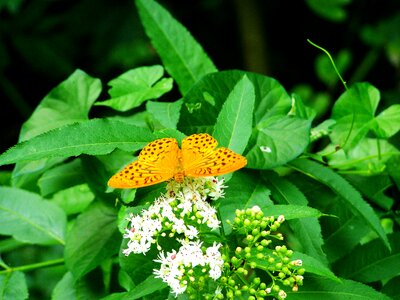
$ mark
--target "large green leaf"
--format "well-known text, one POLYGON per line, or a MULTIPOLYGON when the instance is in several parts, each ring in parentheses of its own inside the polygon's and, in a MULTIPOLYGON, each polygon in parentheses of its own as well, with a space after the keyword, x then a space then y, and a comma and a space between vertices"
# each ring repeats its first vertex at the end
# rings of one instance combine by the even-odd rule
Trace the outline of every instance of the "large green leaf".
MULTIPOLYGON (((323 241, 322 237, 321 228, 317 218, 307 218, 305 219, 294 219, 289 221, 289 224, 293 231, 297 239, 301 244, 305 253, 316 258, 325 265, 327 261, 325 254, 322 250, 323 241)), ((308 205, 308 201, 302 192, 288 180, 282 177, 278 177, 275 173, 269 172, 263 172, 262 177, 267 184, 267 188, 271 189, 273 199, 279 204, 300 205, 304 206, 308 205)), ((287 218, 286 214, 284 218, 287 218)))
POLYGON ((255 144, 251 146, 246 155, 249 168, 264 169, 269 169, 286 163, 301 155, 309 143, 311 121, 290 116, 275 116, 261 122, 257 125, 256 140, 255 144))
POLYGON ((23 124, 20 135, 20 141, 27 140, 33 137, 50 130, 56 128, 79 121, 87 120, 89 111, 92 105, 99 95, 102 89, 100 80, 91 77, 81 70, 76 70, 71 76, 56 87, 42 100, 28 120, 23 124))
POLYGON ((139 106, 145 101, 151 99, 156 99, 172 89, 172 79, 166 78, 161 79, 164 74, 164 70, 162 66, 156 65, 154 66, 137 68, 126 72, 118 77, 110 81, 109 84, 112 88, 108 91, 111 96, 111 99, 100 102, 96 102, 95 105, 107 106, 119 111, 126 111, 139 106))
POLYGON ((182 106, 183 100, 179 100, 174 102, 157 102, 149 101, 146 105, 146 109, 153 117, 156 120, 165 128, 169 128, 176 129, 179 120, 180 112, 182 106))
POLYGON ((66 217, 64 212, 57 206, 50 202, 43 199, 38 195, 21 189, 5 187, 0 187, 0 234, 7 235, 12 235, 16 240, 28 243, 41 244, 49 244, 56 243, 65 244, 66 217))
MULTIPOLYGON (((244 75, 252 82, 254 89, 255 96, 254 111, 254 117, 253 119, 256 124, 263 120, 276 115, 285 115, 290 111, 292 104, 292 100, 285 90, 275 79, 255 73, 234 70, 220 72, 207 75, 194 85, 184 98, 184 103, 179 124, 179 128, 188 134, 193 132, 204 131, 205 127, 211 134, 223 105, 231 92, 244 75)), ((232 112, 231 118, 235 118, 235 115, 240 112, 232 112)))
POLYGON ((117 253, 119 248, 121 237, 118 230, 116 221, 117 217, 115 209, 99 204, 95 204, 77 218, 67 237, 65 251, 65 259, 66 265, 73 275, 75 279, 79 279, 84 275, 103 262, 103 260, 117 253))
POLYGON ((226 193, 223 199, 218 200, 219 209, 221 216, 221 220, 223 220, 223 226, 226 226, 225 233, 228 234, 231 232, 231 226, 226 223, 226 220, 234 220, 236 209, 243 209, 250 208, 256 205, 260 207, 266 214, 267 212, 266 207, 271 206, 272 202, 269 198, 270 192, 263 183, 260 177, 248 172, 239 171, 241 172, 235 172, 231 179, 227 184, 226 193))
POLYGON ((343 279, 339 282, 326 278, 307 276, 304 280, 304 285, 300 287, 296 293, 289 290, 286 291, 287 295, 287 299, 302 300, 351 300, 389 300, 392 299, 383 294, 378 292, 369 286, 363 284, 355 281, 347 280, 343 279))
MULTIPOLYGON (((19 140, 24 141, 50 130, 69 124, 81 121, 87 120, 90 109, 93 103, 99 95, 102 89, 100 80, 91 77, 80 70, 76 70, 72 75, 53 89, 50 92, 41 102, 37 107, 31 116, 23 125, 21 131, 19 140)), ((45 170, 60 162, 61 158, 51 159, 44 158, 39 161, 18 163, 13 172, 12 182, 14 186, 37 191, 36 181, 38 176, 45 170)))
POLYGON ((10 272, 0 275, 0 299, 5 300, 21 300, 28 299, 28 291, 27 284, 25 278, 24 273, 16 271, 17 272, 10 272))
POLYGON ((100 291, 98 290, 94 291, 91 289, 90 282, 83 280, 76 280, 73 276, 71 272, 66 272, 62 278, 57 284, 54 288, 51 297, 52 300, 81 300, 86 299, 90 300, 99 299, 100 291))
POLYGON ((302 265, 306 270, 307 274, 306 275, 306 279, 310 273, 324 277, 336 281, 341 282, 341 280, 325 265, 319 260, 313 257, 303 253, 295 251, 292 257, 292 259, 301 259, 302 261, 302 265))
POLYGON ((391 246, 391 252, 387 249, 381 240, 376 239, 367 243, 354 248, 353 251, 346 256, 335 263, 334 269, 339 276, 363 282, 374 282, 388 279, 397 275, 400 268, 400 232, 388 235, 391 246))
POLYGON ((375 118, 376 126, 374 130, 377 136, 383 138, 388 138, 392 136, 397 133, 400 129, 400 104, 396 104, 389 107, 383 111, 375 118))
POLYGON ((162 280, 151 275, 146 279, 140 283, 131 290, 129 292, 113 294, 101 299, 102 300, 122 300, 127 299, 131 300, 138 299, 143 299, 142 297, 153 294, 154 292, 159 291, 166 288, 167 284, 162 281, 162 280))
POLYGON ((65 126, 61 128, 48 132, 24 142, 18 144, 0 156, 0 165, 9 164, 20 161, 35 160, 52 157, 65 157, 76 156, 82 154, 98 155, 107 154, 117 148, 127 151, 135 151, 142 148, 148 143, 152 141, 154 137, 149 130, 118 121, 105 119, 95 119, 65 126))
POLYGON ((183 96, 191 87, 195 83, 203 76, 209 73, 217 71, 215 67, 202 48, 185 28, 177 21, 161 6, 153 0, 137 0, 136 3, 142 23, 147 34, 150 38, 153 45, 160 56, 164 66, 168 72, 174 79, 177 83, 183 96))
POLYGON ((352 212, 356 216, 360 217, 370 228, 372 230, 377 233, 380 238, 390 250, 390 245, 387 237, 381 225, 378 217, 369 204, 364 201, 358 191, 357 191, 342 177, 330 169, 323 166, 315 162, 305 159, 298 159, 288 164, 293 168, 321 182, 334 191, 337 195, 341 196, 340 198, 343 202, 352 212))
POLYGON ((363 138, 360 142, 347 152, 340 150, 328 156, 329 164, 332 168, 343 170, 353 169, 354 170, 359 170, 360 173, 369 174, 367 175, 379 174, 386 168, 387 162, 390 158, 396 155, 400 155, 400 151, 386 140, 381 140, 370 138, 363 138))
POLYGON ((347 13, 343 6, 350 3, 352 0, 327 0, 323 1, 313 0, 307 0, 306 2, 313 11, 320 16, 329 20, 337 22, 344 21, 347 17, 347 13))
POLYGON ((393 135, 400 130, 400 119, 399 115, 400 109, 400 105, 394 105, 388 108, 375 117, 375 115, 380 99, 380 91, 373 86, 367 83, 358 83, 353 85, 350 89, 340 96, 333 108, 331 118, 337 122, 333 128, 331 136, 333 143, 344 146, 345 151, 355 146, 359 141, 365 137, 370 130, 373 130, 378 137, 383 138, 387 138, 393 135), (347 141, 345 145, 343 143, 347 141))
POLYGON ((255 95, 253 85, 246 75, 244 76, 235 86, 222 107, 217 119, 213 134, 214 138, 222 145, 236 152, 241 153, 245 150, 249 138, 250 138, 252 130, 252 124, 255 95))
POLYGON ((78 159, 73 160, 73 161, 63 164, 57 166, 45 172, 40 178, 38 182, 39 188, 40 186, 41 195, 45 197, 57 192, 73 186, 84 182, 83 169, 82 171, 81 161, 78 159))

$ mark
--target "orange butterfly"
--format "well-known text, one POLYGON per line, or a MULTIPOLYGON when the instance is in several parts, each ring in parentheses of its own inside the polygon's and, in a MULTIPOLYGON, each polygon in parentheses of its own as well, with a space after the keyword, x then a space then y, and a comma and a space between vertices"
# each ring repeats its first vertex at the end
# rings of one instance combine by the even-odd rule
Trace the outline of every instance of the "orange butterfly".
POLYGON ((247 163, 246 158, 228 149, 223 147, 215 149, 218 143, 211 135, 202 133, 204 134, 194 134, 187 137, 182 141, 182 148, 180 150, 176 139, 172 138, 164 138, 156 140, 150 143, 143 148, 139 155, 138 160, 128 165, 109 179, 108 186, 116 188, 138 188, 156 184, 173 178, 178 182, 182 182, 185 176, 192 177, 197 177, 216 176, 232 172, 244 167, 247 163))

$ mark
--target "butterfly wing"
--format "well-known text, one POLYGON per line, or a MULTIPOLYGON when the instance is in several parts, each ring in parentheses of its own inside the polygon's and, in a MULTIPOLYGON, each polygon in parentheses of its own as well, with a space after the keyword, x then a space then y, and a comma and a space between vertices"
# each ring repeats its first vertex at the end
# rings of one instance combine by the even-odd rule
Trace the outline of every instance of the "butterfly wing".
POLYGON ((220 175, 232 172, 244 167, 247 163, 246 158, 226 148, 219 148, 214 150, 218 143, 213 137, 207 134, 195 134, 185 138, 182 142, 182 166, 185 176, 195 177, 212 176, 220 175))
POLYGON ((180 150, 177 143, 176 139, 170 138, 162 138, 154 141, 145 146, 140 153, 137 161, 133 162, 125 167, 119 172, 112 176, 108 182, 108 186, 116 188, 136 188, 143 187, 159 183, 168 180, 174 176, 178 163, 178 154, 180 150))

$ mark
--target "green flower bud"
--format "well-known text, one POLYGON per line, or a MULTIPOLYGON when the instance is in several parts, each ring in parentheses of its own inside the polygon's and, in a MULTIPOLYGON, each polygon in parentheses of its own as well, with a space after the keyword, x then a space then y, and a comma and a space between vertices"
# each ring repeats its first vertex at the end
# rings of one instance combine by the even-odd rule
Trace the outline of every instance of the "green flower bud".
POLYGON ((302 275, 305 273, 305 269, 303 268, 301 268, 297 270, 297 274, 302 275))
POLYGON ((278 285, 274 285, 272 288, 273 291, 277 293, 278 292, 280 291, 280 286, 278 285))
POLYGON ((264 258, 264 254, 262 253, 257 253, 256 256, 258 259, 263 259, 264 258))
POLYGON ((271 264, 272 264, 276 261, 275 260, 273 257, 269 257, 268 259, 268 263, 271 264))
POLYGON ((282 284, 283 282, 283 285, 288 286, 292 285, 291 284, 289 280, 288 279, 284 279, 286 280, 283 280, 282 284))
POLYGON ((261 279, 259 277, 255 277, 252 282, 253 282, 254 285, 257 286, 261 283, 261 279))

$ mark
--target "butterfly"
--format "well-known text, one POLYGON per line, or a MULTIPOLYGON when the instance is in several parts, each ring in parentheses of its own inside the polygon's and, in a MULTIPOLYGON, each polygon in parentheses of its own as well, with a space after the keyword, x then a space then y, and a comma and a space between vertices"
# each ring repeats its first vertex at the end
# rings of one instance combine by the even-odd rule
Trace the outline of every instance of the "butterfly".
POLYGON ((158 139, 146 145, 141 151, 137 160, 124 167, 123 169, 111 177, 108 182, 108 186, 115 188, 138 188, 152 185, 172 179, 178 182, 182 182, 185 177, 197 177, 216 176, 232 172, 244 167, 247 163, 246 158, 226 148, 222 147, 215 149, 218 143, 211 135, 203 133, 191 135, 183 139, 180 150, 177 140, 173 138, 166 138, 158 139))

